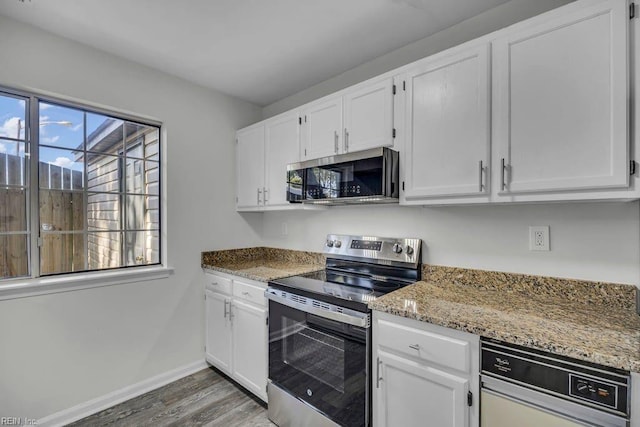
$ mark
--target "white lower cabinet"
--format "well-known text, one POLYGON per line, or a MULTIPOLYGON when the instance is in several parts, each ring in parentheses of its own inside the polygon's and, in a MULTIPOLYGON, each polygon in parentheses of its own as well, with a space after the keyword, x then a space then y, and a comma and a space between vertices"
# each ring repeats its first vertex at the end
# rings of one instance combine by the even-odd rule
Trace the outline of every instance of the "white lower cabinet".
POLYGON ((206 326, 205 355, 208 362, 225 373, 265 402, 267 401, 266 389, 267 379, 267 305, 264 296, 265 284, 241 278, 209 273, 205 273, 207 281, 205 294, 206 302, 206 326))
POLYGON ((265 362, 266 354, 266 309, 245 302, 241 300, 234 300, 232 307, 233 339, 233 374, 235 379, 255 394, 262 397, 266 402, 266 391, 267 367, 265 362))
POLYGON ((441 427, 477 427, 479 422, 479 337, 474 335, 384 313, 374 312, 373 339, 373 426, 378 427, 401 426, 405 427, 431 425, 441 427))
POLYGON ((205 343, 207 360, 226 373, 231 375, 231 364, 232 354, 231 341, 232 337, 231 330, 231 321, 228 314, 228 308, 230 304, 230 297, 221 294, 207 290, 205 291, 206 305, 206 341, 205 343))

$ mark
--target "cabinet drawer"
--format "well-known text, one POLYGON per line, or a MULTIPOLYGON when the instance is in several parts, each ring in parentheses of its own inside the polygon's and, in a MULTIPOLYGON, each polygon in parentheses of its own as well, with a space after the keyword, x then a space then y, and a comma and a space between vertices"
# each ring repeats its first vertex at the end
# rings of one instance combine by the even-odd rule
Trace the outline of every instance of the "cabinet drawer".
POLYGON ((380 319, 378 323, 378 345, 406 354, 410 356, 463 372, 470 372, 470 348, 468 342, 402 325, 396 324, 380 319))
POLYGON ((233 292, 233 296, 262 306, 266 306, 266 300, 264 294, 266 288, 236 280, 234 280, 233 292))
POLYGON ((231 279, 226 278, 209 273, 205 273, 206 279, 206 288, 215 292, 219 292, 225 294, 231 295, 232 290, 231 279))

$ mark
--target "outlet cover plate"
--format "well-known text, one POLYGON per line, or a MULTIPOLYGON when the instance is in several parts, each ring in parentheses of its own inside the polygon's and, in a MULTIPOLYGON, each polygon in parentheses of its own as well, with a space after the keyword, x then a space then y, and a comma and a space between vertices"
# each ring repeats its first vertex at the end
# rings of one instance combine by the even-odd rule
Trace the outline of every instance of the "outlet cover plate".
POLYGON ((550 251, 550 230, 549 226, 529 226, 529 249, 532 251, 550 251))

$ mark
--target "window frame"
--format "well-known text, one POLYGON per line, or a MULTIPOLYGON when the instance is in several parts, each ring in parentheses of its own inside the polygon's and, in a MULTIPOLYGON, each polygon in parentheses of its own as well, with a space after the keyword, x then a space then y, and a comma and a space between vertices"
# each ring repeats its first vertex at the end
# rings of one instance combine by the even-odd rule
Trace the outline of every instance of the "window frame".
MULTIPOLYGON (((174 271, 166 266, 166 198, 164 182, 166 175, 165 147, 166 135, 163 123, 155 119, 113 109, 92 105, 86 102, 39 93, 29 90, 21 90, 0 85, 0 94, 25 99, 27 104, 25 111, 25 133, 24 137, 27 203, 27 255, 28 275, 16 277, 0 278, 0 300, 9 298, 57 292, 145 280, 168 277, 174 271), (40 103, 51 104, 65 108, 80 110, 83 114, 83 142, 85 158, 88 151, 86 146, 87 130, 86 114, 97 114, 123 121, 123 132, 126 139, 126 123, 132 123, 157 128, 158 136, 158 158, 154 161, 158 167, 158 230, 148 230, 158 234, 158 263, 134 265, 125 265, 100 269, 89 270, 87 237, 89 232, 87 225, 88 216, 85 211, 84 229, 78 232, 84 234, 85 269, 77 271, 45 274, 41 275, 41 262, 43 235, 40 225, 40 183, 39 178, 40 122, 40 103)), ((83 190, 84 209, 87 210, 88 180, 88 169, 85 161, 83 168, 83 190)), ((123 223, 120 232, 123 246, 126 239, 126 224, 123 223)), ((113 193, 126 198, 126 187, 123 191, 113 193)), ((125 152, 127 147, 125 138, 122 145, 125 152)), ((126 185, 125 177, 118 185, 126 185)), ((118 161, 124 160, 126 166, 126 155, 122 159, 118 156, 118 161)), ((66 230, 70 234, 79 233, 73 230, 66 230)), ((124 215, 127 207, 121 206, 124 215)), ((123 251, 121 259, 125 256, 123 251)))

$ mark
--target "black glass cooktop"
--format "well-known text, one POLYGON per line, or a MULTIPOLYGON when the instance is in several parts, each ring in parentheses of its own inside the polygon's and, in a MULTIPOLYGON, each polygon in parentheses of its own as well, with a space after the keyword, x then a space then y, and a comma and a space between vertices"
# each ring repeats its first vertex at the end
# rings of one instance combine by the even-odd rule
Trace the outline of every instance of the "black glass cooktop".
POLYGON ((272 286, 291 291, 304 296, 362 311, 367 311, 367 303, 385 294, 393 291, 408 284, 407 282, 388 280, 363 275, 349 274, 327 270, 322 270, 315 272, 279 279, 268 283, 272 286))

